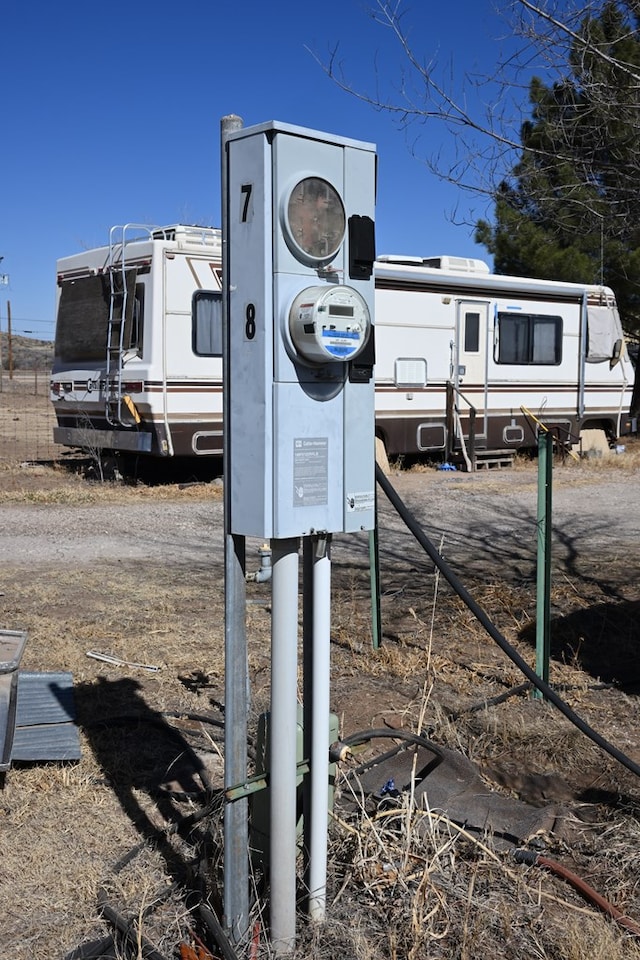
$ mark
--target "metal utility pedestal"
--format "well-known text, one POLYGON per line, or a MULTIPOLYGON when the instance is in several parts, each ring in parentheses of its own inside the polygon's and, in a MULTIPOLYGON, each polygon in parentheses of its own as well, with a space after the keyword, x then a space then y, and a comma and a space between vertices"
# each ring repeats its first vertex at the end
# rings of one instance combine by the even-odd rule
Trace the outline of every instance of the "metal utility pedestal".
MULTIPOLYGON (((225 416, 225 453, 229 461, 229 534, 271 541, 272 552, 272 677, 269 741, 271 938, 275 957, 293 951, 296 925, 297 793, 301 772, 297 766, 298 708, 298 557, 301 537, 305 545, 305 671, 309 676, 304 695, 305 759, 310 765, 304 810, 306 873, 310 917, 321 920, 325 910, 328 811, 330 562, 327 548, 331 533, 363 533, 373 528, 375 503, 374 454, 375 172, 375 145, 273 121, 233 130, 226 135, 224 161, 228 181, 225 207, 228 247, 226 324, 229 392, 225 416)), ((230 663, 240 652, 229 647, 230 663)))

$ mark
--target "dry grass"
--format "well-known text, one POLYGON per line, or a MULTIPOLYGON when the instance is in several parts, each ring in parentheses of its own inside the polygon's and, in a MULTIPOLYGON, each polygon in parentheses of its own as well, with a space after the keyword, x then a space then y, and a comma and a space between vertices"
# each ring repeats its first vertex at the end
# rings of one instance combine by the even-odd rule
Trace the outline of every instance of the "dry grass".
MULTIPOLYGON (((16 567, 5 557, 1 576, 0 624, 29 631, 24 669, 72 671, 84 757, 77 764, 15 765, 0 792, 0 941, 11 960, 60 960, 77 945, 104 937, 108 929, 96 903, 101 888, 112 906, 134 924, 140 947, 120 956, 142 956, 145 937, 166 959, 199 931, 187 891, 205 891, 217 907, 220 887, 221 806, 208 806, 203 784, 220 789, 224 677, 221 567, 108 561, 80 566, 71 562, 16 567), (156 672, 105 664, 85 656, 92 649, 161 668, 156 672)), ((433 571, 406 578, 402 538, 383 559, 385 641, 378 651, 371 650, 367 570, 356 564, 334 584, 332 652, 332 704, 344 733, 384 725, 416 731, 476 762, 489 791, 536 806, 558 802, 572 812, 567 835, 546 837, 548 855, 569 866, 627 914, 640 921, 637 851, 640 840, 640 807, 636 777, 602 753, 555 711, 518 690, 522 679, 450 589, 433 571)), ((517 866, 508 850, 412 800, 409 791, 393 803, 361 796, 347 764, 341 772, 330 843, 328 920, 312 927, 300 919, 297 957, 355 960, 421 960, 425 958, 567 960, 639 960, 638 943, 560 880, 536 867, 517 866)), ((559 623, 551 677, 571 705, 636 760, 640 760, 638 687, 597 682, 614 653, 623 662, 634 651, 637 589, 624 556, 601 583, 597 557, 581 579, 559 568, 555 573, 552 606, 559 623), (600 658, 587 629, 599 610, 609 656, 600 658)), ((142 499, 195 501, 221 495, 217 486, 95 484, 66 469, 1 463, 0 502, 9 510, 16 504, 120 504, 142 499)), ((525 578, 499 579, 486 570, 466 583, 503 633, 533 663, 531 628, 536 618, 533 584, 525 578)), ((270 617, 266 587, 248 585, 249 664, 254 697, 250 726, 268 702, 270 617)), ((557 482, 583 485, 598 481, 601 463, 570 464, 557 482)), ((610 458, 609 468, 634 478, 640 466, 637 444, 629 444, 627 455, 610 458)), ((473 489, 500 489, 500 477, 472 477, 473 489)), ((266 924, 265 902, 260 886, 255 918, 266 924)), ((534 471, 521 466, 522 484, 535 484, 534 471)), ((263 933, 257 957, 271 955, 263 933)))
POLYGON ((82 458, 72 457, 63 461, 59 460, 50 463, 30 462, 0 461, 0 504, 98 504, 124 503, 139 500, 147 500, 155 502, 209 498, 222 499, 222 485, 208 480, 150 485, 146 483, 127 479, 112 479, 101 482, 94 480, 88 462, 82 458))

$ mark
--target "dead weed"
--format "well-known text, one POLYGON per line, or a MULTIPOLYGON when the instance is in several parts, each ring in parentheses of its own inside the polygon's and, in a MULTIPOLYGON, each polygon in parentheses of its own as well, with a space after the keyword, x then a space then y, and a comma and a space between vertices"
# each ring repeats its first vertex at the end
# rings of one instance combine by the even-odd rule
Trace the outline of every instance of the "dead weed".
MULTIPOLYGON (((201 930, 189 906, 205 890, 219 910, 221 811, 221 733, 224 716, 224 629, 222 584, 207 566, 178 569, 167 563, 100 562, 90 565, 49 564, 26 573, 5 563, 0 610, 3 626, 29 630, 24 669, 72 671, 84 757, 78 764, 17 765, 8 773, 0 798, 0 936, 11 960, 60 960, 79 944, 102 940, 108 930, 97 902, 107 903, 134 930, 137 947, 122 956, 144 956, 149 943, 167 959, 201 930), (96 649, 125 660, 123 667, 86 657, 96 649), (125 665, 153 664, 155 672, 125 665)), ((373 726, 416 731, 476 762, 489 790, 536 805, 562 801, 588 829, 576 829, 573 842, 547 836, 547 849, 631 917, 640 919, 637 849, 640 842, 640 808, 636 778, 596 748, 546 704, 532 699, 515 667, 503 656, 453 593, 431 569, 383 597, 384 634, 381 649, 372 651, 367 570, 355 570, 335 585, 332 645, 332 709, 338 714, 342 735, 373 726)), ((371 803, 341 780, 341 796, 352 789, 354 802, 346 813, 337 802, 330 838, 328 917, 323 925, 301 923, 297 958, 491 960, 640 960, 636 939, 604 917, 559 878, 514 863, 510 854, 432 809, 418 807, 406 793, 393 803, 371 803)), ((636 691, 617 681, 603 683, 581 622, 582 644, 571 641, 555 649, 551 679, 571 705, 631 756, 640 757, 640 712, 636 691)), ((29 475, 2 468, 7 483, 2 502, 79 502, 114 502, 131 497, 190 498, 220 495, 211 485, 181 489, 95 484, 67 475, 57 493, 48 467, 29 475)), ((525 576, 506 582, 485 573, 472 582, 473 594, 508 639, 533 663, 534 588, 525 576)), ((249 664, 254 697, 250 726, 269 700, 270 612, 266 588, 248 587, 249 664)), ((606 599, 596 575, 579 580, 560 572, 554 577, 553 612, 562 617, 583 615, 606 599)), ((256 885, 255 921, 265 930, 264 891, 256 885)), ((615 601, 619 608, 634 601, 633 585, 615 601)), ((270 956, 263 932, 255 957, 270 956)), ((619 631, 624 618, 604 621, 619 631)))

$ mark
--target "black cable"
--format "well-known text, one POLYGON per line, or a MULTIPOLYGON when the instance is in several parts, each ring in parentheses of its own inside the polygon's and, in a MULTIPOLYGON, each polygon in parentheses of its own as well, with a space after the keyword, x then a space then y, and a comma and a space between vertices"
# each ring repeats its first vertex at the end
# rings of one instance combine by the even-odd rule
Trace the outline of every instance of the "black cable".
POLYGON ((64 960, 100 960, 109 955, 110 950, 112 956, 115 946, 113 935, 108 936, 82 944, 75 948, 65 956, 64 960))
POLYGON ((427 773, 439 766, 444 761, 444 754, 442 749, 427 739, 404 729, 374 728, 353 733, 330 746, 330 759, 339 762, 345 758, 345 749, 354 746, 376 739, 402 739, 405 744, 397 744, 391 749, 345 772, 344 776, 348 780, 358 777, 363 773, 378 765, 394 758, 401 750, 406 748, 407 743, 423 747, 434 755, 434 759, 428 764, 427 773))
POLYGON ((406 740, 417 745, 423 746, 442 757, 442 748, 440 748, 426 738, 402 728, 373 728, 368 730, 358 731, 341 739, 340 743, 349 746, 354 746, 371 739, 393 738, 406 740))
POLYGON ((154 725, 167 727, 169 725, 163 723, 163 718, 180 720, 181 719, 213 725, 224 729, 224 721, 213 717, 201 714, 194 714, 178 711, 167 711, 146 713, 142 711, 130 711, 85 721, 82 726, 90 727, 108 725, 114 722, 121 723, 132 721, 144 722, 154 725))
POLYGON ((233 947, 221 924, 216 915, 209 905, 202 901, 198 906, 197 910, 202 920, 210 932, 214 937, 224 960, 239 960, 239 955, 233 947))
POLYGON ((473 598, 430 540, 416 519, 406 506, 378 464, 376 464, 376 480, 407 527, 454 590, 490 636, 533 685, 575 726, 603 750, 637 776, 640 777, 640 766, 598 733, 571 708, 546 682, 542 680, 495 626, 484 611, 473 598))
MULTIPOLYGON (((478 712, 485 709, 489 706, 499 705, 514 696, 519 696, 531 690, 532 686, 529 680, 505 691, 501 694, 491 697, 460 710, 448 713, 449 719, 455 720, 466 714, 478 712)), ((562 683, 555 686, 556 691, 569 692, 573 690, 584 690, 586 687, 580 685, 562 683)), ((609 689, 613 689, 613 685, 608 683, 589 684, 586 689, 590 691, 597 691, 609 689)))
POLYGON ((529 681, 513 687, 500 694, 484 700, 461 710, 448 713, 449 719, 455 720, 466 714, 475 713, 485 709, 490 706, 494 706, 499 705, 514 696, 518 696, 531 690, 532 685, 529 681))
POLYGON ((102 914, 124 938, 127 943, 132 947, 143 960, 168 960, 165 956, 158 951, 148 939, 141 934, 137 927, 135 920, 127 921, 108 901, 106 892, 101 888, 98 892, 98 904, 102 914))

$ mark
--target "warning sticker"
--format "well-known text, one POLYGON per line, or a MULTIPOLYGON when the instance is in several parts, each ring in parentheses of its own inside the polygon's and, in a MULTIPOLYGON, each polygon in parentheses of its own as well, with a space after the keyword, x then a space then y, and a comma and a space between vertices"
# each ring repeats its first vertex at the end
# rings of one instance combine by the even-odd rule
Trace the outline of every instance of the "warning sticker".
POLYGON ((301 507, 324 505, 328 504, 328 438, 323 436, 318 438, 295 438, 293 453, 293 507, 301 507))
POLYGON ((373 510, 375 505, 374 490, 371 491, 347 494, 347 513, 355 513, 373 510))

